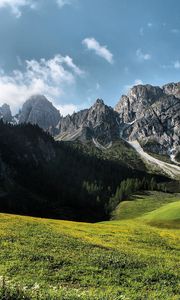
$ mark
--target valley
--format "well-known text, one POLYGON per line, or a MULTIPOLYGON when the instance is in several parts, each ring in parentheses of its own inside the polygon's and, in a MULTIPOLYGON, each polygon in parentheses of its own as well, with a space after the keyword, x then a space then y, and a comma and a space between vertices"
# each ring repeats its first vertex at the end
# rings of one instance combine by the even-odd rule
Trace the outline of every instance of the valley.
POLYGON ((180 50, 180 0, 135 0, 0 0, 0 224, 0 300, 180 300, 180 50))

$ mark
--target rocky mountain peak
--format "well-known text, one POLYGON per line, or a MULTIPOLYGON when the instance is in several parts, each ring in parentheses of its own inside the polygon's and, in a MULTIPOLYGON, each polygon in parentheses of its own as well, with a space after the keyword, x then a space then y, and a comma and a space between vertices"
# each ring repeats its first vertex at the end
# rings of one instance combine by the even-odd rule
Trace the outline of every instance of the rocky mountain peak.
POLYGON ((156 98, 162 94, 162 92, 161 88, 157 86, 153 86, 148 84, 144 85, 137 85, 132 87, 128 93, 127 97, 133 97, 133 96, 137 99, 145 98, 150 99, 156 97, 156 98))
POLYGON ((42 128, 45 130, 49 130, 51 127, 55 127, 58 123, 60 119, 60 113, 46 97, 42 95, 33 95, 24 103, 19 117, 19 123, 26 123, 37 124, 42 128))
POLYGON ((12 116, 11 112, 10 107, 9 105, 5 103, 6 104, 3 104, 0 108, 0 118, 3 119, 4 122, 11 122, 12 120, 12 116))
MULTIPOLYGON (((102 116, 109 113, 109 111, 112 111, 112 108, 106 105, 105 104, 103 100, 101 99, 97 99, 95 103, 90 107, 89 112, 89 118, 94 118, 95 116, 99 116, 103 117, 102 116)), ((93 121, 92 119, 91 121, 93 121)))
POLYGON ((95 103, 89 109, 80 111, 81 112, 76 113, 71 116, 67 116, 61 119, 59 125, 59 133, 56 139, 63 140, 76 140, 78 139, 83 141, 97 139, 101 141, 101 143, 107 144, 112 140, 119 137, 118 121, 117 120, 119 116, 112 108, 104 104, 104 101, 101 99, 97 99, 95 103))
POLYGON ((142 110, 146 109, 150 106, 162 96, 163 92, 161 88, 159 87, 154 86, 150 85, 137 85, 133 87, 132 87, 128 93, 127 95, 123 95, 115 107, 115 111, 116 111, 121 114, 120 115, 124 122, 131 122, 140 117, 142 110))
POLYGON ((180 103, 179 99, 180 93, 180 83, 170 83, 161 88, 156 86, 148 85, 139 85, 132 87, 126 96, 122 96, 115 109, 119 114, 120 120, 121 134, 125 139, 134 140, 138 139, 140 141, 146 146, 148 151, 163 154, 170 154, 174 151, 178 151, 180 144, 180 103))
POLYGON ((97 99, 94 105, 94 106, 99 105, 105 105, 103 100, 101 99, 97 99))

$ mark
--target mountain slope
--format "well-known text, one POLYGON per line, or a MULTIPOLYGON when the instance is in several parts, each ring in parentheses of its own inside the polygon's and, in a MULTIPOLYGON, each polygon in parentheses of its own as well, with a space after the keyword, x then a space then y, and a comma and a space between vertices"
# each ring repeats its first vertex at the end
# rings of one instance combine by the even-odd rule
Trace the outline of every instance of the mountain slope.
POLYGON ((144 184, 149 185, 153 176, 157 182, 166 182, 170 181, 166 177, 162 176, 148 174, 138 158, 134 155, 134 151, 124 142, 123 147, 117 144, 117 150, 114 150, 114 154, 118 155, 117 159, 111 159, 112 151, 105 154, 98 149, 94 148, 98 152, 86 151, 81 146, 63 142, 55 142, 53 138, 36 125, 22 124, 15 126, 8 124, 4 124, 1 120, 0 125, 0 207, 1 211, 13 212, 61 218, 84 220, 98 220, 107 218, 109 213, 108 208, 109 200, 122 180, 129 178, 143 180, 144 184), (126 151, 127 162, 123 161, 123 155, 126 151), (121 151, 117 152, 120 147, 121 151))

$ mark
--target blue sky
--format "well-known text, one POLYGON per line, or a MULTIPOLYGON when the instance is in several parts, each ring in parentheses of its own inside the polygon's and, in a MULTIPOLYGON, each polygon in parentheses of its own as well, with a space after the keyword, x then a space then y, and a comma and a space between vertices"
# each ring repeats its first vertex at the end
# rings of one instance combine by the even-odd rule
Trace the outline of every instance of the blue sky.
POLYGON ((158 85, 180 80, 180 0, 61 0, 0 0, 0 104, 5 102, 11 105, 13 112, 17 111, 22 104, 32 93, 44 93, 59 109, 63 115, 92 105, 96 98, 101 98, 109 105, 114 106, 122 95, 133 85, 138 83, 158 85))

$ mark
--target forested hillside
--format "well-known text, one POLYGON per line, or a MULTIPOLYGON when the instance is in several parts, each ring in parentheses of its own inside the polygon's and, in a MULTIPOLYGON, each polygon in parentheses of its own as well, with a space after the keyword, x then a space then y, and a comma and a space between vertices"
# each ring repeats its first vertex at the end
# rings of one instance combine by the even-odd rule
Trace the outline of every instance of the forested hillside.
MULTIPOLYGON (((112 207, 131 193, 138 189, 146 189, 163 188, 162 183, 169 180, 162 176, 147 174, 145 168, 138 169, 134 163, 134 166, 128 162, 122 163, 120 158, 118 163, 110 155, 98 155, 90 151, 86 153, 72 143, 59 142, 55 142, 52 137, 37 126, 28 124, 14 126, 0 122, 0 207, 1 211, 21 213, 30 215, 47 216, 59 218, 85 220, 94 220, 105 219, 109 214, 112 207), (122 180, 123 182, 123 194, 119 195, 119 191, 122 180)), ((132 150, 129 146, 129 155, 132 155, 132 150)))

